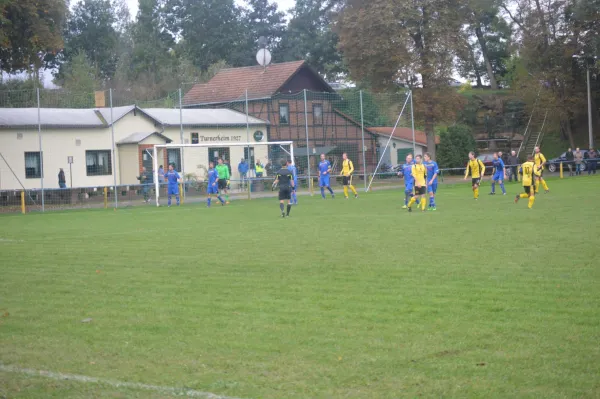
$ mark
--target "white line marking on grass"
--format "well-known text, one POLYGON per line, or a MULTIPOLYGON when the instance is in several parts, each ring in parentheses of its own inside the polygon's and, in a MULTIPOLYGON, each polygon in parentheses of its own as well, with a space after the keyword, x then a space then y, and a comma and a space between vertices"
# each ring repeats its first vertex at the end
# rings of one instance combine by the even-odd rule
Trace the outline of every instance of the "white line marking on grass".
POLYGON ((126 382, 80 375, 66 374, 48 371, 16 367, 17 366, 4 365, 0 363, 0 371, 21 374, 31 376, 37 376, 55 380, 63 380, 105 385, 115 388, 124 388, 153 391, 171 394, 179 396, 212 399, 240 399, 201 391, 184 388, 179 388, 138 383, 126 382))
POLYGON ((24 240, 19 240, 13 239, 1 238, 0 236, 0 242, 24 242, 24 240))

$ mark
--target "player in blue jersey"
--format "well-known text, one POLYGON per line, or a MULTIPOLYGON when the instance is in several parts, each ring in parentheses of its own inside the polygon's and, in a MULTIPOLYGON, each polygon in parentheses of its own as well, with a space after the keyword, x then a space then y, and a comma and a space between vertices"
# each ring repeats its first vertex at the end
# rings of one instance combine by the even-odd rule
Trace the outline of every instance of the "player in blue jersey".
POLYGON ((398 175, 402 174, 404 176, 405 192, 405 197, 403 209, 407 209, 409 200, 413 196, 414 186, 414 178, 412 175, 412 167, 414 163, 412 154, 408 154, 406 157, 406 163, 402 167, 402 172, 399 172, 398 175))
POLYGON ((178 172, 174 170, 173 164, 169 164, 168 170, 165 174, 165 178, 168 183, 168 205, 170 208, 172 199, 172 195, 176 195, 176 201, 178 207, 180 204, 179 186, 178 184, 181 180, 178 172))
POLYGON ((495 185, 497 181, 499 183, 503 193, 503 195, 506 195, 506 191, 505 189, 504 182, 506 175, 505 169, 505 165, 502 159, 500 158, 498 153, 493 153, 493 163, 494 173, 492 179, 492 190, 490 195, 495 195, 495 185))
POLYGON ((207 192, 208 196, 207 201, 207 206, 210 207, 212 199, 211 196, 216 193, 217 197, 223 207, 225 202, 220 195, 218 191, 218 183, 219 179, 218 177, 218 173, 214 167, 214 162, 209 163, 208 177, 208 181, 207 192))
POLYGON ((293 164, 291 160, 287 160, 287 169, 292 173, 294 184, 292 188, 291 197, 291 202, 289 202, 293 205, 297 205, 298 203, 296 190, 297 192, 298 182, 297 169, 295 165, 293 164))
POLYGON ((329 161, 325 159, 325 154, 321 154, 320 158, 321 160, 318 166, 319 172, 319 183, 321 194, 323 199, 325 199, 325 188, 327 188, 331 194, 332 198, 335 198, 335 194, 330 186, 330 174, 332 169, 329 161))
POLYGON ((426 167, 427 175, 427 190, 429 194, 429 205, 428 209, 435 212, 436 208, 435 196, 437 192, 438 181, 437 179, 440 172, 437 162, 433 161, 429 153, 424 153, 424 166, 426 167))

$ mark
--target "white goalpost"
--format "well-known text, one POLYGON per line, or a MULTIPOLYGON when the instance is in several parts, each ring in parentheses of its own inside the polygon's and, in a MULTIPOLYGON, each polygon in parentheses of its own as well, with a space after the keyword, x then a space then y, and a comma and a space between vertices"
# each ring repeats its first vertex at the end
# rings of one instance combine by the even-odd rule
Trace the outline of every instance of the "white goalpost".
MULTIPOLYGON (((292 141, 275 141, 271 142, 268 141, 264 142, 239 142, 234 143, 226 142, 211 142, 195 144, 158 144, 153 146, 152 158, 153 166, 153 173, 156 203, 156 206, 160 206, 160 185, 158 172, 159 166, 159 150, 180 149, 181 159, 188 163, 197 163, 197 158, 202 158, 198 161, 206 161, 206 168, 211 160, 211 156, 208 152, 210 149, 237 148, 241 147, 241 151, 245 148, 248 148, 247 153, 242 152, 242 154, 249 154, 247 161, 250 162, 250 149, 253 149, 252 159, 255 153, 259 153, 264 159, 269 160, 270 153, 269 149, 276 148, 285 154, 286 159, 290 158, 293 164, 295 164, 294 155, 294 147, 292 141), (183 149, 206 149, 207 153, 197 155, 196 159, 191 153, 183 157, 183 149), (257 151, 257 147, 264 147, 265 151, 257 151)), ((182 169, 189 170, 189 169, 182 165, 182 169)), ((229 158, 229 163, 233 160, 229 158)))

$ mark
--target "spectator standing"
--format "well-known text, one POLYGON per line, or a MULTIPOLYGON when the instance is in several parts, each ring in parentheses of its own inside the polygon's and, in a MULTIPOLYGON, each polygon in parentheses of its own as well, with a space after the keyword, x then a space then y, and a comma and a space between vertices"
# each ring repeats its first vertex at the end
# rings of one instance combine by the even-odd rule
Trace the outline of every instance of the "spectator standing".
POLYGON ((160 165, 158 172, 158 176, 159 184, 161 184, 161 185, 165 183, 165 172, 163 166, 164 165, 160 165))
POLYGON ((589 149, 588 156, 589 160, 588 165, 589 163, 588 171, 588 175, 595 174, 596 174, 598 153, 592 148, 589 149))
POLYGON ((569 171, 569 176, 573 176, 573 168, 574 158, 574 154, 571 148, 568 148, 567 152, 565 153, 565 157, 566 161, 569 171))
POLYGON ((66 179, 65 174, 63 168, 60 168, 59 170, 58 179, 59 187, 62 189, 66 189, 66 179))
POLYGON ((264 166, 261 162, 260 160, 257 160, 255 167, 256 175, 257 178, 259 178, 263 177, 264 171, 264 166))
POLYGON ((519 160, 516 154, 516 151, 513 150, 507 160, 507 168, 509 168, 510 172, 509 181, 513 182, 513 176, 515 182, 518 182, 518 168, 519 160))
POLYGON ((583 163, 584 155, 580 148, 576 148, 574 155, 576 170, 576 175, 581 175, 581 167, 583 163))
POLYGON ((242 184, 244 183, 247 177, 248 169, 249 171, 249 166, 245 159, 241 159, 241 161, 238 165, 238 171, 240 175, 241 181, 242 179, 242 184))
POLYGON ((145 167, 142 167, 142 170, 140 174, 141 175, 136 178, 139 180, 142 187, 142 193, 144 198, 144 202, 148 203, 149 201, 149 190, 152 183, 152 173, 148 171, 147 171, 145 167))

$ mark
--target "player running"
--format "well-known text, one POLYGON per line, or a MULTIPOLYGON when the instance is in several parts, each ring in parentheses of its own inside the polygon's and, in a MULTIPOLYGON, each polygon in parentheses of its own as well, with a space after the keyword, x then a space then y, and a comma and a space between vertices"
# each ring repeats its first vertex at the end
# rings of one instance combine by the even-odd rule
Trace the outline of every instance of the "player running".
POLYGON ((540 147, 536 145, 535 150, 534 163, 539 172, 539 175, 534 173, 535 181, 535 192, 538 193, 539 191, 539 187, 540 181, 546 193, 550 192, 547 184, 543 177, 544 165, 546 163, 546 159, 544 155, 540 151, 540 147))
POLYGON ((318 167, 319 169, 319 184, 322 198, 325 199, 325 188, 327 188, 331 194, 332 198, 335 198, 335 194, 330 186, 330 174, 332 169, 329 161, 325 159, 325 154, 321 154, 320 159, 321 159, 318 167))
POLYGON ((405 189, 404 193, 405 193, 404 205, 403 205, 402 209, 407 209, 409 201, 413 195, 414 187, 414 179, 412 176, 412 167, 414 163, 412 154, 408 154, 406 157, 406 163, 402 167, 402 172, 399 172, 398 175, 402 174, 404 178, 405 189))
POLYGON ((224 192, 225 196, 225 203, 227 204, 231 203, 229 201, 228 189, 227 188, 229 184, 230 174, 228 166, 224 162, 222 158, 218 158, 218 164, 216 167, 216 171, 218 175, 218 182, 219 195, 220 197, 224 192))
POLYGON ((287 168, 291 173, 292 174, 294 183, 291 194, 291 203, 294 205, 298 205, 297 196, 298 178, 297 173, 297 169, 295 165, 293 164, 291 160, 287 160, 287 168))
POLYGON ((218 180, 219 180, 217 171, 214 168, 214 162, 209 162, 208 179, 208 183, 207 192, 208 196, 207 201, 207 207, 211 208, 211 202, 212 200, 211 195, 216 193, 217 198, 220 202, 222 206, 226 203, 224 201, 218 192, 218 180))
POLYGON ((424 165, 427 171, 427 190, 429 193, 429 204, 428 211, 436 211, 436 207, 435 196, 437 192, 438 181, 437 179, 440 172, 437 162, 433 161, 429 153, 424 153, 424 165))
POLYGON ((519 171, 522 175, 522 182, 525 192, 515 196, 515 203, 519 203, 518 202, 520 198, 529 198, 527 207, 531 209, 535 201, 535 178, 542 172, 534 165, 534 157, 530 155, 527 160, 521 167, 520 171, 519 171))
POLYGON ((495 195, 495 186, 497 181, 501 188, 504 196, 506 192, 504 184, 504 179, 506 178, 505 165, 502 159, 500 158, 498 153, 493 153, 493 163, 494 173, 492 179, 492 189, 489 195, 495 195))
POLYGON ((291 197, 291 193, 295 188, 292 172, 287 168, 287 165, 291 164, 291 161, 284 161, 282 164, 282 168, 277 172, 277 176, 274 185, 279 185, 279 200, 282 219, 290 216, 291 207, 290 201, 291 197), (285 207, 284 203, 287 203, 287 213, 283 211, 285 207))
POLYGON ((347 153, 343 153, 342 156, 343 158, 341 175, 343 180, 343 188, 345 199, 348 199, 348 186, 353 193, 355 198, 359 198, 357 192, 355 188, 352 184, 352 175, 354 171, 354 167, 352 161, 348 159, 347 153))
POLYGON ((165 178, 168 183, 168 207, 170 207, 172 202, 172 195, 176 195, 176 202, 177 206, 180 206, 180 200, 179 187, 178 183, 180 183, 181 179, 177 171, 174 170, 173 164, 169 164, 168 170, 165 174, 165 178))
POLYGON ((485 173, 485 166, 482 161, 476 158, 474 152, 469 152, 469 160, 466 169, 464 180, 468 180, 467 179, 470 173, 472 180, 472 188, 474 195, 474 199, 477 200, 479 196, 479 186, 482 179, 485 173))
POLYGON ((410 200, 408 204, 408 211, 412 213, 412 205, 419 200, 420 200, 421 209, 424 213, 425 209, 426 199, 424 196, 426 193, 426 178, 427 172, 426 167, 422 164, 422 155, 416 155, 415 159, 416 163, 412 166, 411 170, 411 174, 414 179, 415 190, 415 194, 410 200))

